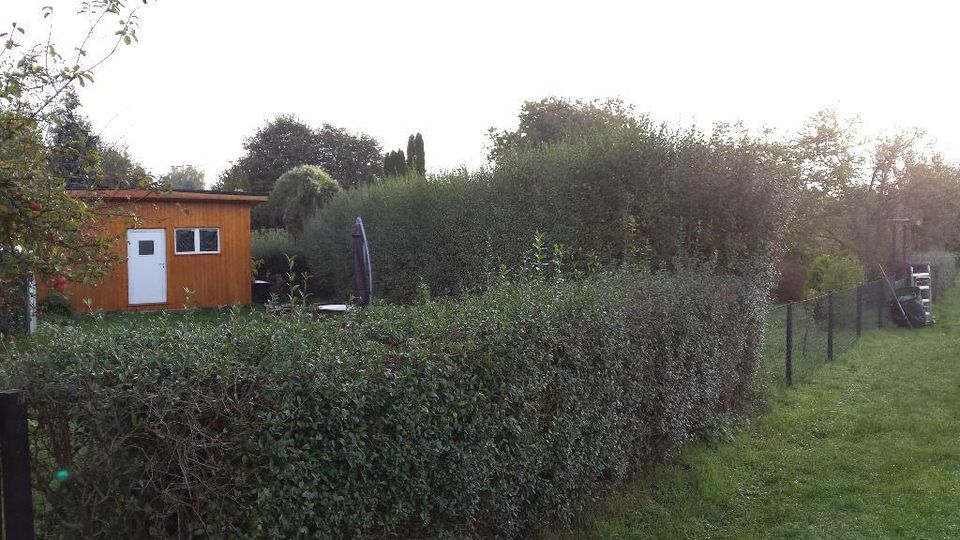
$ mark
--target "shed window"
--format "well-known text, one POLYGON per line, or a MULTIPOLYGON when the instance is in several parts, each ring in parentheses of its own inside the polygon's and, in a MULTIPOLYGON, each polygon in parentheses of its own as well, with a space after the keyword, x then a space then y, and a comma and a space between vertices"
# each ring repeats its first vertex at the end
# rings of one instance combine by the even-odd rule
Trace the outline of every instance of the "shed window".
POLYGON ((148 256, 154 254, 154 242, 151 240, 139 240, 138 243, 138 254, 141 256, 148 256))
POLYGON ((219 228, 191 228, 187 229, 175 229, 175 254, 201 254, 205 253, 214 254, 220 252, 219 228))

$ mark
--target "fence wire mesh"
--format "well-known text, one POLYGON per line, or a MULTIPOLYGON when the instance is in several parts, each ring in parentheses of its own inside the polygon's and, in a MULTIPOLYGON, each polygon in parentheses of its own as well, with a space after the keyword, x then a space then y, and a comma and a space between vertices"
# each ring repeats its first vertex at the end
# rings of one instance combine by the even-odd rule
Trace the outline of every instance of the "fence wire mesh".
POLYGON ((805 379, 819 366, 854 347, 860 335, 889 323, 887 309, 889 295, 885 281, 881 279, 849 289, 835 292, 806 300, 775 306, 768 310, 766 321, 764 355, 762 372, 766 380, 778 384, 788 384, 805 379))

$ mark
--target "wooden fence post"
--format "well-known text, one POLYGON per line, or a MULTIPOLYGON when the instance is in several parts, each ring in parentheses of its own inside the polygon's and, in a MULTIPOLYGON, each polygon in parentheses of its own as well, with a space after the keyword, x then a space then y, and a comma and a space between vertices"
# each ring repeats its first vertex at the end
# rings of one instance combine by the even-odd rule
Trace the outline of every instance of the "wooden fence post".
POLYGON ((24 394, 18 390, 0 390, 0 467, 2 467, 2 502, 3 522, 6 540, 34 540, 33 503, 30 476, 30 461, 28 439, 27 410, 24 394))

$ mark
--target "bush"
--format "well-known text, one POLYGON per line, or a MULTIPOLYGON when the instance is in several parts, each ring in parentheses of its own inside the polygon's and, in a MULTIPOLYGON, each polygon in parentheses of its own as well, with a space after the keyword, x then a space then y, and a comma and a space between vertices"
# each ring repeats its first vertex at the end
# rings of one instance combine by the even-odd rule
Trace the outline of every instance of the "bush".
POLYGON ((275 227, 283 227, 296 236, 302 233, 305 222, 330 201, 333 196, 341 190, 340 185, 321 168, 313 165, 301 165, 290 170, 279 177, 271 191, 267 201, 255 208, 256 218, 258 226, 275 227))
POLYGON ((776 303, 782 303, 800 300, 804 298, 806 279, 806 270, 801 262, 793 258, 783 258, 778 261, 777 266, 777 279, 775 287, 771 292, 772 297, 776 303))
POLYGON ((911 262, 923 263, 927 263, 931 264, 932 280, 931 292, 935 300, 941 293, 954 285, 958 273, 957 254, 944 250, 930 250, 928 251, 916 253, 911 256, 911 262))
POLYGON ((64 295, 54 291, 50 291, 45 299, 40 303, 38 311, 42 315, 53 315, 68 318, 73 318, 76 314, 76 310, 67 297, 64 295))
POLYGON ((565 245, 571 270, 588 271, 597 267, 637 262, 659 269, 672 267, 678 259, 710 260, 723 270, 743 274, 765 270, 774 256, 793 200, 786 172, 767 146, 720 131, 711 137, 695 132, 673 133, 641 121, 634 125, 499 155, 494 168, 474 174, 456 172, 429 179, 403 179, 340 193, 307 225, 303 238, 318 285, 346 297, 351 289, 350 234, 356 216, 362 216, 367 227, 374 267, 375 293, 382 299, 410 302, 420 281, 428 283, 433 294, 463 293, 485 286, 486 278, 503 264, 512 269, 520 268, 528 251, 529 241, 537 232, 543 233, 545 243, 565 245))
POLYGON ((734 278, 684 271, 677 277, 648 274, 601 275, 574 284, 540 280, 501 284, 458 302, 425 300, 416 307, 382 306, 310 323, 260 313, 234 314, 220 324, 166 316, 163 323, 47 328, 12 352, 8 367, 12 383, 27 390, 38 459, 34 459, 40 525, 52 537, 451 537, 526 537, 540 524, 567 522, 587 500, 705 433, 719 417, 748 409, 753 399, 753 376, 761 339, 765 288, 734 278), (61 467, 71 472, 67 481, 51 480, 61 467))
POLYGON ((817 257, 811 262, 806 274, 807 297, 811 298, 832 291, 841 291, 855 286, 865 281, 865 275, 863 266, 857 256, 847 250, 831 254, 823 254, 817 257))
POLYGON ((295 257, 294 271, 299 274, 308 271, 304 255, 295 238, 286 229, 263 229, 252 232, 252 258, 256 261, 262 261, 257 267, 256 278, 271 282, 272 291, 282 295, 286 275, 290 270, 287 256, 295 257))

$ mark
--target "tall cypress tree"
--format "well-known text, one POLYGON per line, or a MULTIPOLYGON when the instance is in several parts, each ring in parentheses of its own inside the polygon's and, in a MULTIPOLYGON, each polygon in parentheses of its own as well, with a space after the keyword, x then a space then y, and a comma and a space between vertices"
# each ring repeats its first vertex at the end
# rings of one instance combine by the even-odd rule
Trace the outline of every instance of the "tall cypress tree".
POLYGON ((415 137, 414 142, 414 147, 416 154, 415 162, 416 170, 421 176, 425 176, 425 160, 424 141, 422 135, 418 132, 415 137))
POLYGON ((79 98, 71 91, 65 94, 62 105, 56 114, 51 131, 51 167, 55 175, 65 180, 68 184, 77 183, 92 187, 96 185, 97 179, 102 171, 102 157, 99 151, 100 142, 99 137, 93 134, 91 124, 81 113, 79 98))
POLYGON ((407 162, 403 150, 398 150, 394 151, 388 152, 384 158, 384 176, 402 176, 406 174, 407 168, 407 162))
POLYGON ((406 164, 408 169, 416 170, 416 154, 415 137, 411 134, 408 138, 407 146, 406 159, 406 164))

